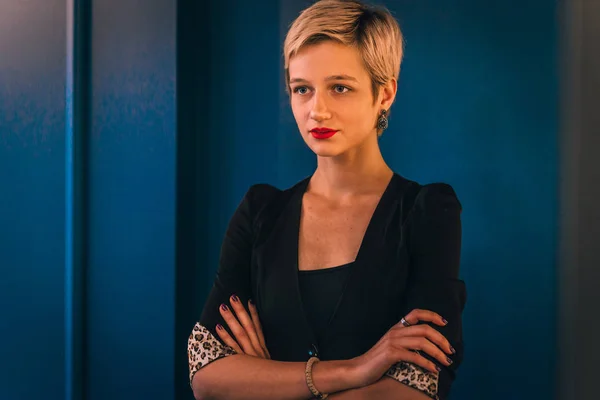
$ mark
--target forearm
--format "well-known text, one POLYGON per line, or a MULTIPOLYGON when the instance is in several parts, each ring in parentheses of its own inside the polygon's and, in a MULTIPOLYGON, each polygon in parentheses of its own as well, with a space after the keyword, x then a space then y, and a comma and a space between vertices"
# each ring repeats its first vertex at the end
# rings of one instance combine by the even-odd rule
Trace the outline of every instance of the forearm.
POLYGON ((393 400, 430 400, 430 397, 419 391, 388 377, 383 377, 378 381, 371 385, 365 387, 348 390, 336 393, 328 398, 332 400, 365 400, 370 399, 393 400))
MULTIPOLYGON (((193 377, 192 386, 195 398, 199 400, 217 400, 221 399, 242 400, 260 399, 295 400, 311 399, 312 395, 306 383, 305 376, 305 362, 281 362, 244 355, 233 355, 212 362, 199 370, 193 377)), ((313 365, 313 384, 323 393, 332 393, 350 389, 354 386, 350 378, 350 367, 348 361, 322 361, 313 365)))

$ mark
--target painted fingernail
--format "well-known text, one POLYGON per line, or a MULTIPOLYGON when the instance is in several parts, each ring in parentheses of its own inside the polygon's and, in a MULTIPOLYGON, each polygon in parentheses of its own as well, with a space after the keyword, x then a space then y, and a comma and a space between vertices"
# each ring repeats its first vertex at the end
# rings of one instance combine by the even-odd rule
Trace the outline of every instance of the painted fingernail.
POLYGON ((221 308, 223 311, 228 311, 228 309, 227 305, 223 304, 222 303, 221 308))
POLYGON ((448 357, 447 356, 447 360, 449 364, 452 364, 454 362, 448 357))
POLYGON ((239 302, 239 298, 235 295, 233 295, 232 298, 234 302, 239 302))
POLYGON ((441 372, 441 368, 438 366, 436 366, 436 370, 439 372, 441 372))
POLYGON ((448 324, 448 321, 444 318, 442 318, 442 323, 443 321, 444 325, 448 324))
POLYGON ((249 303, 253 305, 255 304, 253 300, 251 299, 249 299, 249 303))
POLYGON ((450 345, 450 349, 452 353, 452 354, 456 354, 456 350, 451 346, 450 345))
POLYGON ((218 330, 223 330, 223 326, 219 324, 216 325, 218 326, 216 326, 218 330))

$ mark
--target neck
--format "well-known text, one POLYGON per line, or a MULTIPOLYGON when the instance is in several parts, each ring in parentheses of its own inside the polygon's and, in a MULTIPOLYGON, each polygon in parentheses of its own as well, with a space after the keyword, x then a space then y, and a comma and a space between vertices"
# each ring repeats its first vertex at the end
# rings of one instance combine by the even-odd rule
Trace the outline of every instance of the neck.
POLYGON ((394 173, 385 162, 376 139, 374 143, 366 143, 358 148, 334 157, 318 157, 317 167, 310 184, 312 189, 328 197, 339 197, 349 195, 379 191, 386 187, 394 173))

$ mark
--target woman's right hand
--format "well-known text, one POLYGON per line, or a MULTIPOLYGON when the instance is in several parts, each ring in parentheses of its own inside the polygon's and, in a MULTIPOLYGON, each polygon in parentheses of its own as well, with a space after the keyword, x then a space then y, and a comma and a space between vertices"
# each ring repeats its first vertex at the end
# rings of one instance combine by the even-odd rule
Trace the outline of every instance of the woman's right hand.
POLYGON ((447 366, 453 362, 448 356, 456 352, 443 335, 429 325, 416 323, 421 322, 431 322, 439 326, 444 326, 448 323, 438 314, 427 310, 415 309, 403 318, 411 325, 406 327, 400 322, 391 328, 371 349, 364 354, 351 360, 351 369, 358 388, 377 382, 391 366, 401 361, 409 362, 437 374, 440 370, 438 366, 418 353, 423 352, 434 358, 441 364, 447 366))

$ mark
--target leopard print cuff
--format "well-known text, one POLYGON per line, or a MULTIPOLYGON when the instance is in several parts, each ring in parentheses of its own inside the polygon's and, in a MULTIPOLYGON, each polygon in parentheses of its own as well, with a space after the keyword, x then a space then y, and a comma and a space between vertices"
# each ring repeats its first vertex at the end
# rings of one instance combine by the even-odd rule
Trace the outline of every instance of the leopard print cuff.
POLYGON ((386 376, 390 377, 402 383, 420 391, 432 398, 436 400, 439 399, 438 394, 438 387, 439 375, 428 371, 420 367, 410 363, 402 361, 394 365, 386 372, 386 376))
POLYGON ((212 334, 206 327, 196 323, 188 339, 188 353, 189 375, 190 386, 194 375, 201 368, 218 359, 228 356, 236 354, 235 350, 229 346, 223 344, 216 338, 212 334))

